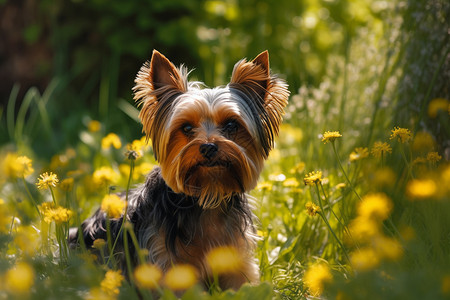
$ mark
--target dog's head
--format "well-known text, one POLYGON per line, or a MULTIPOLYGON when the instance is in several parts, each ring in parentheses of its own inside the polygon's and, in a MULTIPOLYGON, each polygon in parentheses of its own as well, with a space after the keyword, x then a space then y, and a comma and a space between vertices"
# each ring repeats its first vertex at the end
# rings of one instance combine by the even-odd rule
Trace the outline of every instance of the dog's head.
POLYGON ((137 76, 134 89, 135 95, 134 99, 143 105, 139 116, 143 125, 143 131, 152 142, 154 154, 161 166, 162 175, 168 186, 176 192, 199 198, 199 204, 204 208, 213 208, 218 206, 233 194, 248 191, 255 187, 264 162, 273 146, 275 136, 277 135, 289 94, 286 82, 270 74, 268 52, 263 52, 250 62, 243 59, 234 66, 231 81, 227 86, 210 89, 197 82, 187 82, 188 71, 182 66, 178 69, 158 51, 154 50, 151 61, 144 64, 137 76))

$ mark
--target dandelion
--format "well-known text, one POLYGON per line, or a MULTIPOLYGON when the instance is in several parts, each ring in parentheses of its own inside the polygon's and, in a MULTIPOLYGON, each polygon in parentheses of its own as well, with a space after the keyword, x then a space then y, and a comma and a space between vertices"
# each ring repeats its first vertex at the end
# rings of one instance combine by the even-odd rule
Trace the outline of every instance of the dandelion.
POLYGON ((384 220, 388 217, 392 210, 393 206, 392 201, 385 194, 381 193, 375 193, 373 194, 369 194, 363 197, 362 201, 358 205, 357 209, 359 216, 363 217, 363 218, 379 220, 384 220))
POLYGON ((438 152, 429 152, 427 155, 426 159, 431 162, 434 163, 435 163, 439 162, 442 158, 443 157, 439 155, 438 152))
POLYGON ((117 195, 115 194, 111 194, 113 195, 106 195, 103 199, 101 205, 101 210, 105 212, 109 218, 118 218, 122 216, 126 207, 126 202, 117 195))
POLYGON ((143 264, 145 265, 140 265, 135 269, 134 274, 135 281, 137 285, 141 288, 148 289, 153 289, 157 288, 162 277, 162 273, 160 269, 155 265, 149 264, 143 264))
POLYGON ((329 142, 333 142, 338 138, 342 137, 342 135, 338 132, 340 131, 326 131, 323 135, 322 140, 324 143, 325 144, 329 142))
POLYGON ((97 132, 99 131, 101 127, 101 123, 99 121, 95 120, 91 120, 88 124, 88 129, 89 131, 95 133, 93 132, 97 132))
POLYGON ((429 198, 434 196, 437 191, 437 186, 435 182, 433 180, 429 179, 412 179, 414 180, 409 181, 406 187, 406 194, 412 199, 424 199, 429 198))
POLYGON ((360 271, 368 271, 373 269, 379 265, 380 261, 380 259, 376 252, 372 248, 366 247, 367 248, 362 248, 356 251, 352 252, 350 256, 350 260, 351 264, 355 270, 360 271))
POLYGON ((118 181, 119 176, 114 170, 109 167, 101 167, 101 168, 95 171, 92 178, 93 179, 93 183, 98 186, 105 187, 109 186, 109 185, 114 183, 118 181))
POLYGON ((13 153, 8 153, 5 158, 3 162, 3 170, 6 175, 11 178, 22 178, 26 177, 30 175, 34 172, 32 165, 32 160, 25 156, 18 156, 13 153))
POLYGON ((296 178, 288 178, 283 182, 283 186, 287 187, 294 188, 299 186, 299 183, 296 178))
POLYGON ((351 151, 349 158, 350 162, 360 160, 369 156, 369 153, 368 148, 364 147, 357 147, 352 153, 351 151))
POLYGON ((116 299, 116 296, 111 295, 102 290, 100 287, 95 287, 91 289, 90 289, 89 293, 86 295, 84 299, 87 300, 111 300, 116 299))
POLYGON ((196 271, 194 267, 190 265, 185 264, 183 265, 176 265, 167 271, 164 278, 164 282, 167 287, 172 290, 184 290, 188 289, 198 282, 196 271))
POLYGON ((406 128, 394 127, 395 128, 391 130, 392 134, 391 133, 390 139, 393 139, 397 137, 399 142, 403 143, 407 142, 412 139, 412 135, 409 129, 406 128))
POLYGON ((22 262, 16 264, 13 268, 7 271, 4 277, 5 282, 7 290, 14 294, 27 294, 30 290, 34 283, 35 276, 34 271, 32 267, 26 263, 22 262))
POLYGON ((448 100, 443 98, 436 98, 432 100, 431 100, 428 106, 428 113, 429 117, 434 118, 436 118, 438 114, 438 113, 441 109, 443 112, 448 112, 449 110, 449 106, 450 104, 448 100))
POLYGON ((378 158, 383 156, 387 153, 392 153, 392 149, 390 145, 388 143, 384 142, 376 141, 378 142, 375 142, 371 150, 371 154, 376 157, 378 158))
POLYGON ((39 209, 43 217, 45 222, 49 224, 53 222, 58 225, 68 221, 72 216, 73 212, 70 210, 60 206, 56 206, 52 203, 46 202, 39 206, 39 209))
POLYGON ((38 181, 36 184, 39 189, 47 189, 53 187, 51 186, 55 187, 57 183, 58 185, 59 179, 58 181, 57 175, 51 172, 50 173, 46 172, 42 174, 41 174, 39 179, 38 177, 38 181))
POLYGON ((92 247, 98 250, 100 250, 104 248, 106 244, 106 241, 103 239, 95 239, 93 242, 93 243, 92 247))
POLYGON ((316 216, 317 213, 321 211, 320 207, 311 202, 307 202, 306 205, 305 204, 307 214, 311 216, 316 216))
POLYGON ((307 185, 313 186, 314 185, 322 182, 322 172, 320 171, 315 171, 311 172, 304 177, 304 184, 307 185))
POLYGON ((108 270, 105 276, 100 285, 102 290, 102 291, 111 296, 117 296, 119 293, 119 288, 121 285, 124 278, 121 273, 120 271, 116 271, 108 270))
POLYGON ((106 150, 110 148, 110 147, 114 147, 115 149, 119 149, 123 146, 122 145, 121 141, 118 135, 114 133, 110 133, 104 137, 101 141, 101 145, 102 149, 106 150))
POLYGON ((242 264, 242 259, 239 253, 236 248, 232 247, 222 246, 224 247, 218 247, 213 249, 207 254, 206 259, 210 268, 214 274, 222 274, 238 272, 241 268, 242 264))
POLYGON ((273 187, 273 184, 271 182, 263 181, 265 182, 258 183, 258 186, 257 184, 256 189, 264 191, 271 191, 273 187))
POLYGON ((71 191, 73 188, 74 182, 74 178, 67 178, 63 180, 62 180, 60 184, 60 188, 64 191, 71 191))
POLYGON ((304 275, 303 279, 305 284, 313 296, 320 296, 323 292, 325 284, 332 282, 333 277, 328 266, 324 263, 323 263, 313 265, 307 269, 304 275))

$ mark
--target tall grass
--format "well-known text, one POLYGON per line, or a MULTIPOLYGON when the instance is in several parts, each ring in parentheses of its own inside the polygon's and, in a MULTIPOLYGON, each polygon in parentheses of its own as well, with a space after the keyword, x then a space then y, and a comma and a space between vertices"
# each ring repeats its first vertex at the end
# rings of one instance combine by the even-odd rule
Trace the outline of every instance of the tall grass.
MULTIPOLYGON (((270 155, 258 186, 251 194, 255 198, 258 234, 261 238, 256 254, 260 267, 262 284, 246 286, 235 292, 213 288, 206 294, 194 281, 187 281, 191 269, 174 268, 175 281, 187 290, 181 299, 447 299, 450 295, 450 167, 445 151, 448 146, 449 93, 445 89, 445 70, 448 66, 448 36, 440 36, 444 29, 436 31, 435 20, 417 13, 422 11, 442 21, 450 6, 441 0, 421 5, 410 0, 405 7, 393 5, 386 10, 386 22, 375 24, 371 31, 364 28, 345 40, 345 54, 328 58, 326 74, 318 87, 304 85, 292 95, 276 146, 270 155), (418 29, 413 23, 416 17, 422 21, 418 29), (398 9, 402 9, 403 19, 397 17, 398 9), (332 138, 327 131, 340 133, 332 138)), ((100 262, 95 262, 88 251, 70 252, 65 242, 68 226, 76 226, 102 204, 107 195, 120 191, 128 192, 133 185, 143 182, 146 175, 155 165, 151 149, 140 140, 133 141, 122 136, 109 135, 107 116, 116 75, 102 77, 99 112, 104 119, 78 125, 79 138, 69 147, 54 155, 50 161, 39 157, 29 144, 38 125, 52 141, 54 126, 48 107, 55 99, 52 94, 58 84, 55 80, 41 96, 34 88, 26 94, 16 115, 17 87, 12 91, 7 110, 2 116, 11 143, 1 149, 0 169, 0 297, 16 299, 81 299, 150 298, 176 299, 181 293, 168 276, 142 261, 128 281, 115 269, 113 257, 107 257, 107 248, 114 248, 113 240, 107 245, 98 240, 95 246, 101 257, 100 262), (57 173, 59 184, 43 190, 37 189, 38 175, 45 172, 57 173), (122 154, 131 152, 137 160, 129 160, 122 154), (20 159, 20 155, 27 155, 31 161, 20 159)), ((119 106, 126 115, 136 119, 136 111, 125 101, 119 106)), ((127 243, 136 243, 134 235, 124 234, 127 243)), ((131 225, 123 222, 123 230, 132 234, 131 225)), ((118 71, 115 59, 109 68, 114 72, 118 71)))

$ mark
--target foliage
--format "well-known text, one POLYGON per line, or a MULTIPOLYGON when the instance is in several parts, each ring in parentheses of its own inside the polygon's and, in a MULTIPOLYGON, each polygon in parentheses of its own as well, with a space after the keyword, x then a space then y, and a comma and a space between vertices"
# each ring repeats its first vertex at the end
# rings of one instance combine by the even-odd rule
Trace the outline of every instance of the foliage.
MULTIPOLYGON (((176 289, 185 282, 183 299, 447 299, 450 295, 450 166, 448 162, 449 118, 448 30, 449 4, 444 0, 410 1, 403 2, 363 1, 279 1, 275 2, 193 1, 151 3, 127 2, 120 6, 115 1, 59 2, 51 9, 72 10, 78 8, 92 16, 102 13, 92 30, 94 45, 80 45, 70 61, 86 63, 72 74, 65 74, 66 65, 43 93, 31 88, 20 102, 17 87, 12 90, 0 127, 4 145, 0 150, 0 297, 40 299, 138 298, 134 284, 140 288, 141 297, 150 298, 155 293, 165 299, 177 299, 176 289), (210 290, 207 294, 191 281, 175 280, 175 285, 158 285, 164 274, 142 262, 141 275, 126 281, 107 263, 94 263, 88 253, 76 254, 67 249, 65 238, 69 226, 77 226, 107 199, 108 210, 123 210, 123 205, 106 196, 113 191, 124 191, 141 182, 155 164, 152 151, 139 136, 139 126, 133 123, 137 111, 124 100, 119 101, 120 110, 114 106, 120 92, 114 91, 119 81, 124 57, 146 55, 151 46, 133 36, 146 34, 154 29, 161 45, 172 45, 173 57, 181 61, 206 61, 195 74, 212 84, 221 83, 235 59, 269 47, 273 66, 286 72, 293 91, 276 146, 271 153, 257 188, 251 193, 255 198, 260 240, 257 251, 262 283, 255 286, 244 285, 239 291, 210 290), (98 113, 89 111, 82 103, 74 104, 70 112, 61 111, 60 99, 87 101, 98 81, 100 85, 98 113), (93 49, 100 44, 113 51, 101 59, 93 49), (181 26, 186 30, 186 40, 170 40, 181 26), (80 89, 73 88, 90 72, 95 73, 80 89), (127 23, 136 20, 137 31, 130 32, 127 23), (178 11, 167 21, 163 17, 167 11, 178 11), (188 49, 182 55, 174 49, 188 49), (136 10, 145 17, 136 18, 136 10)), ((60 28, 60 55, 73 55, 71 51, 63 50, 92 28, 71 14, 66 27, 60 28)), ((189 273, 189 267, 179 266, 170 273, 176 279, 178 270, 189 273)), ((112 246, 99 240, 95 246, 99 251, 112 246)))

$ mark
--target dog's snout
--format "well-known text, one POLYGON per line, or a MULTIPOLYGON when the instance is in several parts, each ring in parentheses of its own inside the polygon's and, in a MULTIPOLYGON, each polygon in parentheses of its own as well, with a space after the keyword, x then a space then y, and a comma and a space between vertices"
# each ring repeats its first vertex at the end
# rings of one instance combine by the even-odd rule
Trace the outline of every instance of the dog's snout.
POLYGON ((218 147, 216 144, 212 143, 205 143, 200 146, 199 150, 202 156, 207 159, 211 159, 216 155, 218 151, 218 147))

